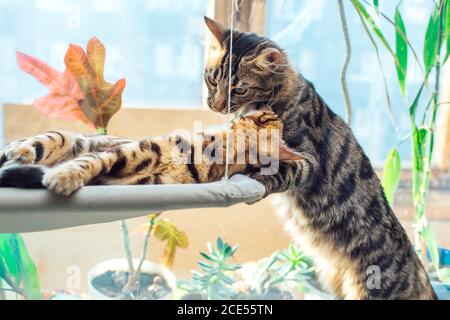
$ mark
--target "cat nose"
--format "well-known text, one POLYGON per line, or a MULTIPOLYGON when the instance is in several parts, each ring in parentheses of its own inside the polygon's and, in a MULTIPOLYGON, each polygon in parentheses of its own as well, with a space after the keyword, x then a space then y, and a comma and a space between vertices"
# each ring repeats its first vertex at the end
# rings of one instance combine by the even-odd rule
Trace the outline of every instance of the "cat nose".
POLYGON ((217 100, 213 102, 211 106, 212 109, 217 112, 221 112, 227 107, 226 100, 225 98, 218 98, 220 99, 215 99, 217 100))

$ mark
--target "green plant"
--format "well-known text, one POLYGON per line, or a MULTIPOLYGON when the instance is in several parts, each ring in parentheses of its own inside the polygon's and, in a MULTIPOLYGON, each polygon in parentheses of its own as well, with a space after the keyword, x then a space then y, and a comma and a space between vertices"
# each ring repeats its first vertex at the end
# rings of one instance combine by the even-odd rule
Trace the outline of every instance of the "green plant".
POLYGON ((14 292, 26 299, 41 299, 41 294, 39 278, 37 272, 36 267, 28 253, 22 237, 18 234, 0 234, 0 297, 5 297, 4 293, 8 291, 14 292), (2 279, 7 286, 8 287, 2 287, 2 279))
POLYGON ((214 300, 229 299, 292 299, 292 295, 287 291, 283 290, 282 286, 291 283, 304 292, 314 291, 316 293, 323 294, 314 287, 314 274, 312 260, 291 244, 287 249, 275 252, 269 257, 258 262, 243 266, 229 262, 234 255, 238 247, 231 246, 218 237, 216 241, 216 248, 209 242, 207 246, 209 253, 199 252, 205 261, 198 261, 200 271, 192 271, 192 281, 180 281, 179 288, 196 298, 210 299, 214 300), (251 273, 250 279, 243 277, 244 270, 249 266, 251 273))
POLYGON ((297 282, 303 284, 305 281, 314 277, 313 261, 301 251, 297 249, 295 245, 291 244, 288 248, 274 253, 261 268, 257 277, 256 291, 260 294, 265 295, 269 289, 283 282, 297 282))
POLYGON ((198 264, 201 270, 202 271, 192 271, 192 281, 182 283, 180 287, 186 291, 199 293, 203 297, 209 300, 218 300, 233 299, 236 295, 236 293, 232 286, 235 281, 233 278, 233 272, 241 268, 240 264, 234 264, 229 262, 238 248, 237 246, 231 246, 218 237, 216 241, 216 248, 213 247, 211 243, 207 243, 208 253, 200 252, 200 254, 206 261, 199 261, 198 264))
MULTIPOLYGON (((395 64, 400 91, 408 108, 411 133, 397 144, 388 155, 383 178, 383 186, 391 206, 399 180, 401 167, 397 148, 399 144, 409 139, 412 147, 412 190, 415 212, 415 231, 416 249, 423 260, 427 249, 429 250, 435 270, 439 269, 439 258, 436 240, 425 214, 426 202, 429 184, 434 146, 436 121, 439 104, 439 98, 441 67, 448 58, 450 51, 450 0, 430 1, 433 7, 425 33, 423 45, 423 59, 420 60, 408 37, 401 11, 402 1, 399 2, 396 8, 394 18, 390 18, 380 10, 379 1, 368 2, 368 1, 351 0, 351 1, 372 44, 382 67, 378 46, 375 39, 379 40, 392 58, 395 64), (423 74, 422 83, 415 94, 409 95, 406 86, 406 82, 408 71, 408 61, 410 52, 423 74), (380 27, 371 16, 367 7, 375 9, 376 14, 393 26, 395 33, 395 47, 391 45, 383 33, 380 27), (427 94, 425 108, 419 108, 426 92, 427 94), (431 77, 434 73, 434 80, 433 88, 429 89, 431 77)), ((390 105, 389 94, 386 87, 389 109, 390 105)))

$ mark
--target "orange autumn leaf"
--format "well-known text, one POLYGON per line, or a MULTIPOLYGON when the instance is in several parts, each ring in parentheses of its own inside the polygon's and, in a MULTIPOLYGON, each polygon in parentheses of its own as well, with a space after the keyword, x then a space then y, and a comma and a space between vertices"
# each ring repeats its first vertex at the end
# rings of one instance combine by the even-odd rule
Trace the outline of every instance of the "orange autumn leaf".
POLYGON ((17 60, 20 68, 33 76, 47 87, 51 93, 34 101, 34 105, 42 112, 50 117, 80 120, 87 124, 96 128, 106 129, 110 119, 121 107, 122 101, 122 94, 126 84, 124 79, 117 81, 114 85, 104 80, 104 69, 106 50, 102 43, 94 36, 87 45, 87 54, 81 47, 71 44, 66 54, 64 61, 67 68, 65 72, 61 73, 39 60, 22 53, 17 52, 17 60))
POLYGON ((84 96, 75 78, 67 70, 63 73, 59 72, 42 61, 17 51, 16 56, 18 64, 21 70, 31 75, 48 88, 51 93, 39 99, 36 99, 33 103, 40 111, 50 117, 66 119, 80 120, 89 125, 93 125, 89 119, 84 115, 79 106, 79 102, 83 100, 84 96))
POLYGON ((104 68, 105 50, 103 45, 95 38, 89 40, 87 54, 81 47, 71 44, 67 52, 64 60, 67 68, 76 79, 85 97, 80 107, 86 116, 94 123, 97 128, 106 128, 111 117, 121 108, 122 100, 122 94, 126 84, 124 79, 117 81, 114 85, 104 80, 104 68))

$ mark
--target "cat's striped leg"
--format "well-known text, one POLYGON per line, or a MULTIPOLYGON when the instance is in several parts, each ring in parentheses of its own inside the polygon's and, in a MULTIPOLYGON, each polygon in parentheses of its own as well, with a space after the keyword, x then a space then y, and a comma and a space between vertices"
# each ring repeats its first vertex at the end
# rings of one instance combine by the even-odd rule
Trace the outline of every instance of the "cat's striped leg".
POLYGON ((93 153, 88 153, 69 161, 64 162, 46 171, 43 178, 43 184, 50 190, 59 194, 69 195, 83 186, 88 184, 95 179, 104 179, 103 184, 108 179, 114 179, 118 177, 123 177, 138 173, 144 170, 148 171, 147 176, 152 172, 152 168, 158 165, 161 156, 158 144, 147 140, 125 144, 103 152, 93 153))
POLYGON ((11 162, 17 162, 23 164, 38 164, 47 166, 51 166, 62 161, 68 160, 89 152, 102 151, 122 144, 131 142, 130 140, 109 136, 88 136, 80 134, 62 131, 51 131, 44 134, 33 137, 12 142, 6 146, 4 152, 0 157, 0 168, 4 163, 11 162))
POLYGON ((260 168, 253 168, 249 166, 244 174, 262 183, 266 188, 266 192, 265 196, 275 193, 283 192, 295 188, 305 188, 309 186, 314 182, 317 172, 319 169, 319 165, 315 157, 309 154, 303 153, 298 153, 302 158, 301 160, 291 161, 281 161, 277 172, 273 174, 265 175, 262 172, 260 168))
POLYGON ((62 131, 51 131, 44 134, 29 138, 17 140, 10 143, 6 146, 2 155, 1 154, 0 166, 9 162, 16 162, 24 164, 39 164, 48 165, 53 163, 65 155, 72 142, 76 137, 76 134, 62 131))

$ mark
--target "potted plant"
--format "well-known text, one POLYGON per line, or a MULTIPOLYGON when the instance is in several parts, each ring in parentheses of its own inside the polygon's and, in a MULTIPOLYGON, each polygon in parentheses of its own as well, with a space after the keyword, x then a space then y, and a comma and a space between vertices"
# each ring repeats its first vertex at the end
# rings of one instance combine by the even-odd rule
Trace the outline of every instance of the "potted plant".
POLYGON ((230 262, 238 247, 229 245, 219 237, 216 241, 215 247, 208 243, 208 253, 200 252, 201 257, 206 261, 198 261, 200 271, 192 270, 192 279, 187 281, 180 280, 178 283, 177 298, 184 299, 199 299, 216 300, 239 299, 266 300, 270 299, 279 300, 291 300, 295 298, 328 299, 333 298, 317 288, 311 259, 307 257, 293 245, 286 249, 275 253, 268 257, 256 262, 250 262, 243 265, 235 264, 230 262))
POLYGON ((102 262, 91 269, 88 275, 89 296, 94 299, 141 299, 160 300, 171 299, 176 286, 176 279, 172 272, 168 269, 173 265, 177 248, 186 248, 188 244, 188 239, 185 233, 176 228, 176 226, 167 219, 160 219, 158 214, 149 215, 149 222, 140 227, 139 230, 146 229, 146 234, 140 259, 133 259, 130 250, 126 249, 126 258, 106 260, 102 262), (167 242, 161 259, 161 264, 157 264, 146 260, 150 235, 154 235, 157 240, 167 242))
MULTIPOLYGON (((17 52, 17 60, 20 68, 34 77, 49 89, 50 93, 43 97, 34 101, 34 106, 40 111, 50 117, 79 120, 93 128, 100 134, 108 134, 108 124, 112 116, 120 110, 122 103, 122 94, 126 84, 125 79, 120 79, 114 85, 104 80, 104 67, 106 51, 104 45, 95 37, 88 42, 86 52, 79 46, 71 44, 66 53, 64 60, 66 69, 63 73, 59 72, 43 62, 23 53, 17 52)), ((186 234, 178 229, 168 220, 160 219, 158 215, 151 215, 146 226, 147 231, 142 252, 141 259, 133 259, 131 252, 128 227, 125 221, 121 221, 122 232, 126 258, 105 261, 95 266, 89 273, 89 291, 93 298, 102 299, 115 299, 119 298, 132 299, 158 299, 169 298, 172 291, 175 286, 175 276, 165 267, 172 265, 177 247, 187 248, 188 242, 186 234), (145 260, 151 233, 154 234, 156 238, 167 243, 162 259, 163 265, 156 264, 145 260)))

